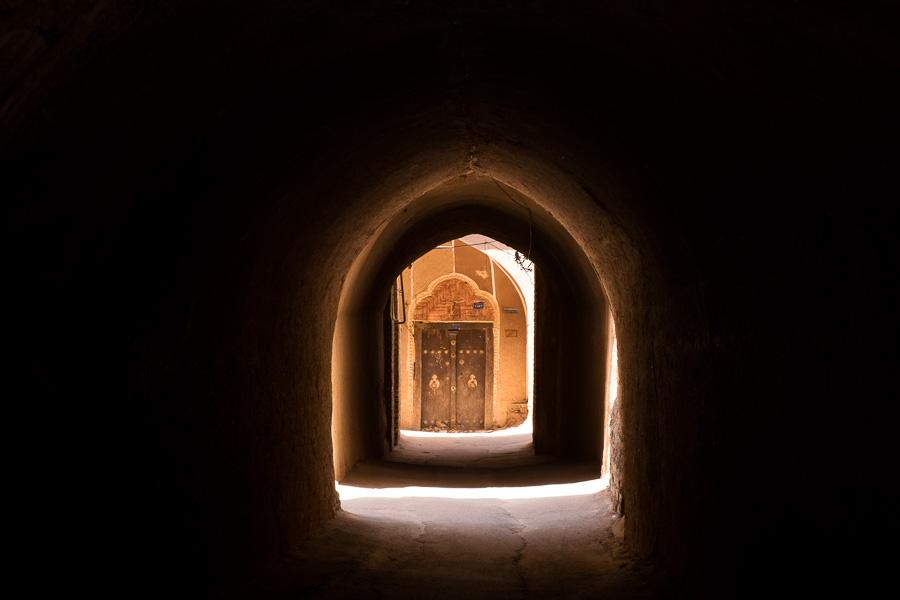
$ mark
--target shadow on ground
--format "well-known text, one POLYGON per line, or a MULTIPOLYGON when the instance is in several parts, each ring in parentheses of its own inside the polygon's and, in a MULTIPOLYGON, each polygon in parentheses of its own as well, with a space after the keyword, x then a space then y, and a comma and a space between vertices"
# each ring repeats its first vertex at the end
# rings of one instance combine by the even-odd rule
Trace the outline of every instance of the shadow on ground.
POLYGON ((530 434, 475 438, 453 436, 405 437, 390 460, 367 461, 357 466, 341 483, 342 507, 334 519, 293 552, 283 564, 256 582, 242 597, 261 599, 437 599, 496 600, 532 598, 617 599, 685 598, 669 580, 646 564, 635 560, 626 551, 621 533, 624 523, 613 511, 606 491, 597 484, 600 473, 598 465, 555 462, 533 455, 530 434), (593 492, 554 496, 529 497, 537 487, 577 485, 592 481, 593 492), (448 492, 469 487, 482 497, 453 498, 418 495, 421 487, 448 492), (517 487, 525 497, 490 497, 493 487, 505 492, 517 487), (397 496, 378 496, 379 491, 392 490, 397 496))

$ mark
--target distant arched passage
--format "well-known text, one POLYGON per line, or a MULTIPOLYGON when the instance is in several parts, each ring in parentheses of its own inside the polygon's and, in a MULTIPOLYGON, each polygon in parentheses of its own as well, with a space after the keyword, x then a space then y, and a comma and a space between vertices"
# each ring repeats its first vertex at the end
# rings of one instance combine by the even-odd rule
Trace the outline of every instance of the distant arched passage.
POLYGON ((537 322, 535 328, 535 448, 538 453, 601 461, 604 442, 604 409, 609 328, 609 306, 599 277, 570 232, 536 201, 485 177, 470 177, 449 181, 409 203, 381 228, 355 261, 344 282, 336 321, 332 357, 333 420, 332 429, 336 478, 340 479, 359 460, 385 452, 385 429, 391 426, 384 394, 384 342, 382 320, 391 285, 402 268, 440 242, 477 231, 518 248, 529 248, 531 257, 540 265, 536 285, 537 322))

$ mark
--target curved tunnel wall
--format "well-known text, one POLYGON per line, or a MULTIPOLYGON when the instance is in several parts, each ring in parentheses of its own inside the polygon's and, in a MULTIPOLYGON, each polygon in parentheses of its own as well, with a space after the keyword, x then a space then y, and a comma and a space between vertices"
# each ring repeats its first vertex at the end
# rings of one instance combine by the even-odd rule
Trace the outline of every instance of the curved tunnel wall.
MULTIPOLYGON (((582 255, 589 266, 560 273, 599 272, 617 325, 625 463, 626 538, 631 549, 685 578, 692 589, 720 598, 740 582, 761 588, 781 575, 797 580, 835 562, 823 550, 832 539, 833 512, 818 501, 822 480, 851 471, 859 487, 845 496, 843 539, 859 547, 896 531, 883 488, 884 464, 896 464, 890 402, 847 411, 847 398, 882 398, 896 352, 883 335, 898 300, 893 252, 898 89, 896 14, 886 3, 861 2, 849 7, 761 2, 751 7, 725 3, 532 3, 528 9, 460 2, 450 13, 436 3, 382 3, 354 11, 324 3, 161 2, 148 7, 101 1, 60 10, 35 2, 4 12, 4 70, 0 136, 8 220, 6 282, 15 302, 12 325, 28 408, 17 423, 46 423, 45 408, 52 407, 52 429, 32 438, 60 440, 66 452, 45 452, 55 486, 92 490, 87 499, 62 507, 48 501, 44 514, 58 515, 58 529, 85 535, 79 523, 108 522, 109 548, 135 549, 122 574, 175 573, 204 589, 219 589, 277 560, 333 513, 332 349, 343 282, 327 273, 343 273, 392 220, 430 191, 463 177, 492 176, 553 216, 577 247, 559 249, 560 265, 582 255), (780 557, 767 553, 772 530, 782 532, 780 557), (772 512, 758 511, 760 489, 771 495, 772 512)), ((511 227, 485 232, 522 248, 511 227)))
MULTIPOLYGON (((598 461, 602 460, 603 436, 603 407, 606 372, 608 306, 597 273, 565 228, 535 202, 488 176, 472 174, 455 178, 408 203, 399 203, 397 215, 376 233, 350 269, 343 285, 335 330, 333 361, 335 462, 338 480, 361 458, 381 455, 386 423, 381 379, 384 341, 380 338, 381 317, 392 281, 405 265, 444 240, 475 232, 531 250, 532 259, 539 264, 541 323, 536 333, 535 448, 540 453, 598 461)), ((382 198, 379 203, 388 204, 393 198, 382 198)))

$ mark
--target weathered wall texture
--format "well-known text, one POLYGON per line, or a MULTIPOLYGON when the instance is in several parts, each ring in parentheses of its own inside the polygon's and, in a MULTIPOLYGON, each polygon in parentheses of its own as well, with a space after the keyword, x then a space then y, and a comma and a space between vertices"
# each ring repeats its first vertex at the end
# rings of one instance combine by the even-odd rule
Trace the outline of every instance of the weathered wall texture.
POLYGON ((490 304, 497 304, 493 311, 493 332, 496 351, 493 357, 493 422, 485 424, 487 429, 519 424, 527 415, 527 327, 524 303, 516 285, 505 271, 480 250, 466 246, 461 240, 453 240, 419 257, 403 273, 404 283, 416 293, 406 296, 407 312, 407 323, 400 327, 400 343, 401 353, 399 367, 403 383, 400 392, 400 424, 403 429, 420 429, 421 425, 415 391, 416 359, 414 331, 415 305, 439 279, 457 273, 474 282, 478 290, 491 295, 490 304), (504 308, 516 309, 516 313, 504 313, 504 308))
POLYGON ((897 5, 891 2, 579 2, 372 2, 356 8, 333 2, 186 0, 146 3, 99 0, 89 3, 18 2, 0 8, 0 185, 5 211, 3 285, 14 305, 7 311, 16 385, 9 417, 35 450, 22 484, 47 531, 31 540, 104 538, 91 562, 163 592, 175 581, 199 591, 221 590, 272 563, 334 513, 333 478, 360 459, 383 451, 383 309, 392 277, 428 248, 474 230, 532 252, 538 265, 535 396, 558 400, 535 413, 535 444, 546 451, 585 457, 602 446, 599 364, 605 364, 607 315, 611 308, 618 333, 626 539, 633 552, 657 561, 697 593, 720 599, 790 586, 838 588, 863 567, 872 572, 898 523, 887 488, 897 463, 895 416, 897 265, 895 258, 900 60, 897 5))

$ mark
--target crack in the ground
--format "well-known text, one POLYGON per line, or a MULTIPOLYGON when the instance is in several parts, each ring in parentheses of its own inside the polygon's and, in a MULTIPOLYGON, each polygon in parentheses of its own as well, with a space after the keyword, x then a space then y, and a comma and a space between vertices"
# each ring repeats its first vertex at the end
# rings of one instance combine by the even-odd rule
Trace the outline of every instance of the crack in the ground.
POLYGON ((526 600, 528 596, 528 581, 525 575, 525 571, 521 564, 525 554, 525 550, 528 544, 528 542, 524 535, 524 531, 528 527, 516 517, 504 506, 505 502, 500 501, 499 508, 502 510, 517 524, 518 528, 510 530, 521 540, 521 545, 516 549, 515 554, 512 560, 516 573, 521 581, 522 600, 526 600))

